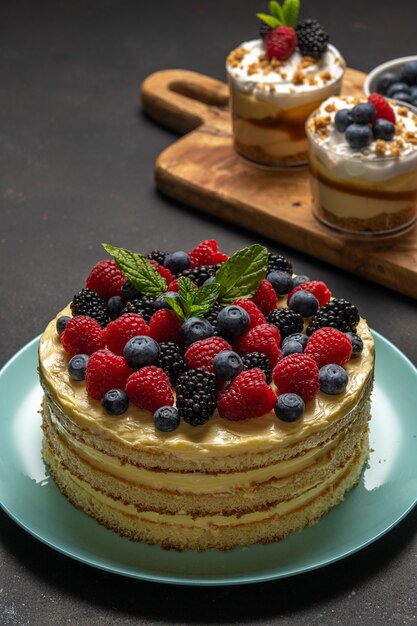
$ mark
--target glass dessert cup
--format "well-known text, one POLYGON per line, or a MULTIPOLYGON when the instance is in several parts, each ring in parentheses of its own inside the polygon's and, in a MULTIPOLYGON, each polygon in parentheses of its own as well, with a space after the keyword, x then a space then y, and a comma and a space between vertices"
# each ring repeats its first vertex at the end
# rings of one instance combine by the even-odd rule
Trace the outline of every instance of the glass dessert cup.
MULTIPOLYGON (((309 166, 313 214, 319 221, 342 235, 357 239, 370 239, 389 237, 402 234, 412 228, 417 218, 417 146, 408 154, 397 155, 368 153, 358 150, 340 149, 340 145, 327 145, 320 141, 320 137, 314 134, 310 121, 316 114, 312 114, 306 125, 309 150, 309 166)), ((417 110, 412 107, 406 106, 412 114, 416 114, 417 110)))

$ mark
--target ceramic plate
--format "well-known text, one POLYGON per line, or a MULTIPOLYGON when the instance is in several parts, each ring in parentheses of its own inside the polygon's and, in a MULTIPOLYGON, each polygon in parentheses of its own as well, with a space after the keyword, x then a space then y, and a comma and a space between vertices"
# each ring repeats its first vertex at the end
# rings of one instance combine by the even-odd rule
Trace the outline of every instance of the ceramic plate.
POLYGON ((377 354, 376 375, 370 437, 372 452, 358 487, 348 494, 344 502, 335 508, 314 527, 295 534, 280 542, 238 549, 228 552, 209 551, 204 553, 164 551, 158 547, 128 541, 112 533, 69 504, 46 473, 41 457, 40 405, 42 393, 37 376, 37 354, 38 338, 27 345, 9 361, 0 374, 0 503, 9 516, 38 539, 68 556, 104 570, 140 579, 174 584, 205 585, 253 583, 290 576, 324 566, 347 556, 376 540, 398 523, 415 505, 417 498, 417 422, 415 414, 417 379, 417 371, 401 352, 380 335, 374 333, 377 354))

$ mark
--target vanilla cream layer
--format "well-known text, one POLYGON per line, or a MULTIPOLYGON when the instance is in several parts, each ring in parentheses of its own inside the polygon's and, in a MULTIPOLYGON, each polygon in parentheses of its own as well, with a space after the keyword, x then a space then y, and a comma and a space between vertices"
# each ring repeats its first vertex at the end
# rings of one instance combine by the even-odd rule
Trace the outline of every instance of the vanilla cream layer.
MULTIPOLYGON (((293 140, 285 130, 257 126, 244 119, 235 119, 233 123, 235 137, 243 146, 254 147, 261 147, 262 151, 274 157, 288 157, 307 152, 307 139, 293 140)), ((281 129, 285 129, 284 124, 281 129)))
MULTIPOLYGON (((364 319, 359 322, 358 333, 365 344, 361 357, 350 361, 345 365, 349 378, 348 385, 344 393, 334 397, 319 393, 314 400, 308 403, 301 419, 292 424, 279 421, 273 412, 261 417, 234 422, 220 417, 217 412, 203 426, 193 427, 182 420, 178 429, 170 433, 163 433, 155 428, 151 413, 130 405, 126 413, 118 417, 109 416, 102 408, 100 402, 89 399, 86 392, 85 383, 72 381, 67 372, 68 358, 56 333, 56 317, 47 327, 40 341, 39 352, 39 363, 40 371, 53 397, 71 421, 94 435, 134 450, 158 448, 169 454, 191 459, 227 456, 245 453, 254 450, 260 452, 289 446, 320 432, 352 410, 360 399, 366 383, 372 375, 374 359, 374 342, 364 319)), ((70 309, 66 308, 58 316, 70 314, 70 309)))

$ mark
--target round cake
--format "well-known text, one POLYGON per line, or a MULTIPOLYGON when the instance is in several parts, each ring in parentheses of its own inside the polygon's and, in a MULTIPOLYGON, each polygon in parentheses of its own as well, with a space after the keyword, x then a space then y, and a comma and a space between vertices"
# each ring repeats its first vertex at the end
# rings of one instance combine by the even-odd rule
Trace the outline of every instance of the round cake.
POLYGON ((368 428, 374 364, 374 345, 370 331, 353 304, 333 297, 325 283, 294 274, 290 261, 256 244, 234 254, 229 260, 211 239, 190 251, 167 254, 155 251, 146 257, 106 245, 114 259, 96 263, 79 295, 48 325, 39 343, 39 374, 45 393, 42 406, 43 456, 52 477, 67 499, 106 527, 129 539, 181 550, 230 549, 234 547, 275 541, 313 524, 343 499, 346 492, 357 484, 368 455, 368 428))

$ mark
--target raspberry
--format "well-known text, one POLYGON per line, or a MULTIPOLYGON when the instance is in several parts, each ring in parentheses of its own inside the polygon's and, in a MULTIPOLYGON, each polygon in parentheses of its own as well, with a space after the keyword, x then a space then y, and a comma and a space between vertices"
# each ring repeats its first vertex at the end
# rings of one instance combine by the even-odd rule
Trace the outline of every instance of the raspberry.
POLYGON ((296 393, 306 402, 313 399, 319 390, 319 369, 315 360, 304 354, 291 354, 278 362, 273 371, 273 380, 280 394, 287 393, 296 393))
POLYGON ((280 26, 275 28, 266 34, 265 39, 266 56, 270 59, 274 57, 280 60, 285 60, 294 52, 297 45, 297 36, 295 31, 293 28, 286 26, 280 26))
POLYGON ((161 368, 151 365, 139 369, 129 376, 126 385, 126 391, 130 401, 139 408, 154 412, 162 406, 173 406, 174 402, 174 397, 171 388, 169 378, 161 368))
POLYGON ((287 299, 287 305, 292 297, 297 291, 304 290, 311 292, 317 299, 321 307, 328 303, 332 295, 330 291, 325 283, 321 281, 308 281, 297 286, 288 294, 287 299))
POLYGON ((215 252, 213 255, 212 259, 212 263, 216 265, 217 264, 222 264, 228 260, 229 259, 228 255, 225 254, 220 252, 215 252))
POLYGON ((60 337, 61 342, 66 352, 72 356, 79 354, 85 354, 90 355, 104 347, 104 343, 103 332, 98 322, 89 316, 81 315, 70 319, 60 337))
POLYGON ((350 359, 352 348, 352 344, 349 338, 346 334, 334 328, 328 327, 324 327, 314 332, 309 339, 304 353, 315 360, 319 368, 327 364, 333 364, 342 365, 350 359))
POLYGON ((222 263, 228 259, 227 255, 222 254, 219 250, 218 244, 216 240, 206 240, 197 245, 189 254, 191 261, 191 269, 204 265, 214 265, 218 263, 222 263))
POLYGON ((86 287, 95 292, 106 302, 111 297, 115 295, 120 296, 122 287, 126 281, 126 277, 121 273, 113 259, 106 259, 95 264, 86 280, 86 287))
POLYGON ((190 369, 201 369, 210 372, 214 372, 213 367, 213 359, 220 351, 232 349, 229 343, 224 339, 220 337, 212 337, 194 342, 187 350, 184 357, 186 362, 190 369))
POLYGON ((258 417, 266 414, 273 410, 276 400, 276 395, 266 382, 265 375, 260 369, 253 369, 239 373, 227 388, 219 393, 217 405, 220 416, 234 421, 258 417))
POLYGON ((110 350, 103 349, 96 352, 91 356, 88 362, 86 372, 86 387, 88 395, 95 400, 100 400, 105 393, 111 389, 120 389, 124 390, 129 376, 133 371, 127 364, 124 358, 113 354, 110 350))
POLYGON ((271 284, 264 278, 257 290, 254 294, 251 299, 258 307, 264 315, 265 315, 277 307, 277 296, 275 291, 271 284))
POLYGON ((280 335, 278 330, 273 324, 261 324, 249 330, 243 335, 235 339, 234 344, 234 349, 242 356, 243 356, 252 352, 259 352, 266 355, 273 366, 275 365, 279 357, 280 352, 279 348, 280 342, 280 335))
POLYGON ((258 307, 252 300, 241 298, 236 300, 231 304, 240 306, 248 312, 250 319, 250 325, 248 330, 250 330, 256 326, 267 323, 265 317, 261 311, 258 307))
POLYGON ((108 324, 104 332, 104 338, 107 348, 117 355, 122 355, 125 344, 133 337, 141 335, 149 335, 149 328, 141 315, 134 313, 125 313, 115 320, 108 324))
POLYGON ((394 124, 396 123, 396 119, 394 111, 385 98, 381 95, 377 93, 373 93, 368 97, 368 101, 375 107, 376 111, 376 116, 375 121, 378 119, 386 119, 394 124))
POLYGON ((161 309, 152 316, 150 322, 150 329, 149 333, 152 338, 155 339, 158 343, 163 342, 171 341, 180 346, 182 342, 181 335, 181 330, 182 322, 174 312, 167 309, 161 309))
MULTIPOLYGON (((175 279, 169 283, 167 290, 168 291, 172 291, 178 293, 178 278, 175 279)), ((196 289, 197 289, 197 287, 194 283, 192 280, 192 282, 196 289)))
POLYGON ((166 279, 167 283, 168 284, 173 281, 174 278, 172 274, 169 270, 152 259, 148 259, 147 262, 155 267, 158 272, 162 277, 166 279))

